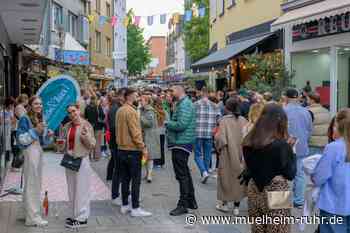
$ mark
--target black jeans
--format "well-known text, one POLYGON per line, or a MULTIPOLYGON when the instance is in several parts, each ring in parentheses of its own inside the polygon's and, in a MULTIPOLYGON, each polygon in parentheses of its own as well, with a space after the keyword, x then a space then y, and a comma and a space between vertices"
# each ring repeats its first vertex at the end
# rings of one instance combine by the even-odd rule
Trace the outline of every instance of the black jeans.
POLYGON ((130 181, 132 182, 131 187, 132 209, 139 208, 139 200, 141 180, 141 163, 142 153, 138 151, 132 151, 118 150, 118 156, 120 159, 120 171, 122 187, 122 201, 123 205, 128 205, 128 201, 130 181))
MULTIPOLYGON (((119 158, 117 149, 111 149, 111 153, 112 155, 108 165, 108 172, 109 172, 111 168, 112 172, 112 176, 111 174, 112 180, 112 199, 114 199, 120 196, 119 188, 120 186, 121 181, 120 180, 120 158, 119 158), (111 166, 112 168, 109 167, 111 166)), ((107 174, 107 178, 108 180, 108 176, 107 174)))
POLYGON ((190 155, 190 154, 183 150, 177 149, 173 149, 172 152, 172 160, 176 179, 179 183, 180 189, 180 198, 177 205, 180 206, 184 206, 182 207, 188 208, 190 203, 195 202, 195 193, 192 179, 189 167, 188 166, 188 159, 190 155))
POLYGON ((161 158, 159 159, 155 159, 154 161, 154 165, 157 166, 163 166, 165 163, 165 135, 162 135, 161 133, 160 138, 160 144, 161 154, 161 158))

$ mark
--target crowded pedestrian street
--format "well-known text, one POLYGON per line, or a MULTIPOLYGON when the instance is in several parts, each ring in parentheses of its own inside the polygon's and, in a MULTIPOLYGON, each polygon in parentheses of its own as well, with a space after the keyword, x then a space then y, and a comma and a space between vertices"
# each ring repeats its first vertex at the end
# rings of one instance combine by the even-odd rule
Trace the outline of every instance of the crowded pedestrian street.
MULTIPOLYGON (((153 213, 152 217, 148 217, 137 219, 127 216, 121 215, 118 207, 112 205, 110 199, 110 186, 105 180, 106 172, 105 168, 108 160, 104 159, 98 162, 92 164, 95 173, 91 174, 93 182, 92 189, 91 215, 88 228, 79 230, 79 232, 88 233, 97 233, 101 232, 112 233, 183 233, 191 232, 198 233, 250 233, 249 225, 243 224, 210 224, 206 225, 199 223, 193 226, 187 224, 184 216, 177 217, 169 216, 169 212, 176 203, 177 193, 177 185, 173 174, 171 162, 169 159, 170 154, 167 152, 167 161, 165 167, 154 170, 156 177, 152 183, 148 184, 143 180, 141 195, 141 204, 153 213)), ((25 227, 23 213, 21 207, 21 196, 7 196, 0 199, 0 217, 1 233, 41 233, 45 232, 54 233, 60 233, 67 232, 64 226, 65 217, 69 215, 70 211, 67 201, 67 191, 63 168, 58 165, 62 155, 51 152, 45 152, 45 167, 43 185, 43 190, 49 191, 50 209, 48 218, 49 222, 49 226, 42 229, 25 227)), ((194 176, 196 195, 198 197, 199 209, 192 212, 198 216, 233 216, 229 213, 225 214, 219 211, 215 210, 215 202, 211 201, 216 199, 216 178, 212 176, 206 185, 200 184, 200 175, 194 176)), ((4 189, 14 187, 20 184, 20 173, 15 173, 9 172, 9 179, 5 181, 4 189)), ((247 216, 247 206, 246 199, 243 203, 240 211, 242 216, 247 216)), ((313 233, 315 227, 311 225, 306 228, 305 233, 313 233)), ((300 233, 297 225, 295 225, 292 232, 300 233)), ((193 161, 190 165, 193 170, 197 170, 193 161)), ((296 217, 299 212, 295 211, 296 217)))
POLYGON ((95 233, 350 233, 350 0, 52 0, 0 0, 0 233, 59 233, 72 232, 95 233))

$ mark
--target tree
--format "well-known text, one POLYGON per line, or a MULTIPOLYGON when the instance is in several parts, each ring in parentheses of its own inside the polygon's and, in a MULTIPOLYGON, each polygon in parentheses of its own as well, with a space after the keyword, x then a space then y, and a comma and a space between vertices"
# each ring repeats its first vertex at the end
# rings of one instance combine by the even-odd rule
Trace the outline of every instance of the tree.
POLYGON ((147 66, 151 60, 151 55, 149 51, 149 47, 145 43, 143 35, 143 29, 140 28, 132 23, 132 19, 134 15, 132 9, 130 9, 127 15, 129 19, 129 23, 127 27, 127 65, 129 74, 134 76, 141 73, 147 66))
POLYGON ((262 93, 265 92, 271 92, 275 99, 279 99, 283 91, 287 88, 292 86, 292 82, 293 74, 290 74, 286 69, 284 65, 282 57, 282 53, 278 52, 268 54, 256 54, 248 55, 244 56, 245 60, 245 65, 251 75, 250 80, 244 83, 245 88, 262 93))
POLYGON ((206 13, 204 17, 193 17, 191 21, 185 23, 184 31, 185 39, 184 38, 186 52, 188 53, 190 57, 192 62, 195 62, 204 57, 207 56, 209 49, 209 0, 193 0, 188 2, 185 6, 185 10, 190 10, 192 6, 191 4, 192 2, 199 6, 206 8, 206 13))

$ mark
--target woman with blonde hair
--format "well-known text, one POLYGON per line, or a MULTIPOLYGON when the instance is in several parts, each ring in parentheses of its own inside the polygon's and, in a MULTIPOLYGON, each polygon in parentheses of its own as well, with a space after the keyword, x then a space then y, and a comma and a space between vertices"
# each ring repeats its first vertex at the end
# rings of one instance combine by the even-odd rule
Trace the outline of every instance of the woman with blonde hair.
POLYGON ((248 114, 248 122, 244 128, 243 131, 244 136, 246 136, 251 130, 259 118, 263 110, 264 106, 264 104, 262 103, 254 103, 250 108, 250 110, 248 114))
POLYGON ((23 150, 25 160, 24 161, 24 186, 23 199, 25 210, 25 225, 30 226, 44 226, 49 223, 41 218, 41 186, 42 178, 43 156, 43 151, 42 147, 51 143, 53 134, 52 132, 48 130, 43 118, 43 109, 41 100, 38 96, 34 96, 29 99, 29 111, 21 116, 18 123, 18 128, 16 134, 17 140, 19 145, 23 150))
POLYGON ((141 121, 141 125, 143 132, 143 137, 148 153, 146 172, 147 173, 146 178, 148 183, 152 183, 153 160, 161 158, 160 151, 160 134, 157 117, 156 110, 152 106, 152 96, 143 94, 141 97, 141 110, 140 115, 141 121))
POLYGON ((312 178, 313 183, 320 188, 320 194, 317 202, 317 206, 320 210, 320 215, 323 219, 327 219, 320 224, 320 233, 348 233, 350 228, 350 204, 349 200, 350 192, 350 116, 350 109, 346 108, 338 112, 335 119, 335 129, 336 133, 339 137, 325 147, 323 154, 314 171, 312 178), (329 224, 332 218, 341 219, 341 225, 337 220, 337 224, 329 224))

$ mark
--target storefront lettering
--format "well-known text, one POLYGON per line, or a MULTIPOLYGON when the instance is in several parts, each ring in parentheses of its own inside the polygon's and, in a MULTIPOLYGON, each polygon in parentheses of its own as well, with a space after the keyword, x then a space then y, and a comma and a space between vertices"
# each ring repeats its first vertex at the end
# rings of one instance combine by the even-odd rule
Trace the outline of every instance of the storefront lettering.
POLYGON ((350 12, 347 13, 340 15, 331 16, 331 17, 324 18, 307 23, 297 25, 293 27, 293 42, 297 41, 304 40, 336 34, 350 32, 350 12))

